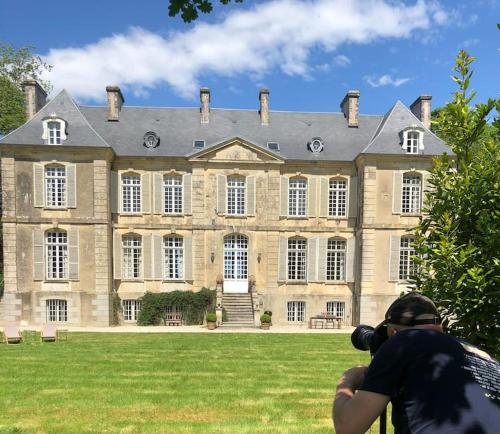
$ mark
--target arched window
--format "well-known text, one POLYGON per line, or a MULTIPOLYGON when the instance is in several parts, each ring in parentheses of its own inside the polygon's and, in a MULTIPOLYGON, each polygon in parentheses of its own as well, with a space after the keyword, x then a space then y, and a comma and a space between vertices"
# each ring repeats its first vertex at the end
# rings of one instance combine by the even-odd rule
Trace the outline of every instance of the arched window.
POLYGON ((329 216, 334 217, 345 217, 347 214, 347 180, 340 178, 334 178, 330 179, 329 186, 329 216))
POLYGON ((409 236, 402 236, 400 243, 399 268, 399 280, 407 280, 415 274, 415 263, 413 258, 411 257, 415 255, 415 250, 413 246, 414 239, 409 236))
POLYGON ((166 279, 183 279, 184 275, 184 245, 182 237, 176 235, 164 236, 164 275, 166 279))
POLYGON ((164 177, 164 212, 167 214, 179 214, 183 212, 183 183, 182 176, 174 175, 173 176, 169 175, 164 177))
POLYGON ((402 213, 407 213, 416 214, 420 213, 421 209, 421 189, 422 179, 420 174, 412 173, 406 173, 403 175, 402 194, 402 213))
POLYGON ((47 165, 45 168, 45 184, 46 206, 49 207, 66 207, 67 203, 66 176, 66 171, 65 166, 59 165, 47 165))
POLYGON ((46 275, 47 273, 47 280, 68 279, 68 241, 67 232, 60 230, 48 230, 45 235, 47 266, 46 275))
POLYGON ((128 279, 140 278, 142 275, 142 237, 139 235, 132 234, 128 235, 124 235, 122 238, 123 260, 123 278, 128 279))
POLYGON ((233 280, 244 280, 248 278, 248 239, 246 236, 239 234, 231 234, 224 237, 224 279, 233 280))
POLYGON ((132 173, 128 173, 121 176, 122 184, 122 211, 126 213, 141 213, 141 176, 137 174, 132 173))
POLYGON ((332 238, 328 240, 327 249, 326 279, 332 281, 345 281, 346 279, 345 269, 346 261, 346 240, 332 238))
POLYGON ((307 254, 307 240, 305 239, 296 237, 288 239, 288 280, 295 281, 306 281, 307 254))
POLYGON ((229 176, 227 179, 227 215, 245 215, 246 191, 246 182, 245 177, 237 176, 229 176))
POLYGON ((307 202, 307 180, 303 178, 289 178, 288 201, 288 216, 306 216, 307 202))

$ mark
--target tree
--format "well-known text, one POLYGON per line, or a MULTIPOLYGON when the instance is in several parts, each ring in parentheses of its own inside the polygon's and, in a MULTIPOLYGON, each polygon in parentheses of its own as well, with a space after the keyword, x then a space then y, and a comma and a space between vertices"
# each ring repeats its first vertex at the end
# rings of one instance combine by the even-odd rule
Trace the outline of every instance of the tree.
POLYGON ((19 126, 25 122, 25 117, 24 98, 22 90, 22 82, 27 79, 36 79, 46 91, 50 93, 51 87, 50 82, 39 79, 41 75, 44 71, 51 71, 51 66, 47 64, 38 56, 32 54, 32 47, 23 47, 17 50, 10 45, 6 44, 0 43, 0 134, 6 134, 19 126))
MULTIPOLYGON (((206 14, 212 12, 213 8, 213 2, 210 0, 170 0, 169 8, 169 16, 174 17, 181 12, 181 17, 185 23, 189 23, 197 19, 199 15, 199 11, 206 14)), ((229 4, 232 0, 219 0, 220 3, 225 5, 229 4)), ((240 3, 244 0, 233 0, 237 3, 240 3)))
POLYGON ((455 157, 444 155, 437 158, 429 180, 431 192, 424 206, 424 216, 415 231, 415 244, 418 273, 413 279, 417 290, 435 300, 439 310, 448 321, 448 327, 453 334, 488 349, 494 353, 499 354, 500 306, 500 121, 498 117, 489 125, 488 120, 494 108, 500 114, 500 100, 489 99, 486 103, 471 105, 476 93, 468 90, 472 74, 471 65, 475 59, 462 50, 456 57, 455 74, 452 78, 460 88, 453 95, 452 101, 438 111, 433 130, 452 147, 455 157))

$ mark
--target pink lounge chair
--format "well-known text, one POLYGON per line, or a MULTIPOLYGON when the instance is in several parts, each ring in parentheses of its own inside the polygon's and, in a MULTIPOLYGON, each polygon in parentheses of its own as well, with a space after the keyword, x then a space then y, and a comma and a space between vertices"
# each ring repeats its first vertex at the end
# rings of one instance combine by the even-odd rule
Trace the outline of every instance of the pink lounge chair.
POLYGON ((16 325, 8 325, 4 327, 4 334, 5 342, 6 344, 19 343, 22 341, 22 335, 20 334, 19 327, 16 325))
POLYGON ((47 341, 52 341, 56 342, 57 340, 57 330, 55 325, 48 323, 50 324, 45 324, 42 330, 41 335, 41 340, 42 342, 47 341))

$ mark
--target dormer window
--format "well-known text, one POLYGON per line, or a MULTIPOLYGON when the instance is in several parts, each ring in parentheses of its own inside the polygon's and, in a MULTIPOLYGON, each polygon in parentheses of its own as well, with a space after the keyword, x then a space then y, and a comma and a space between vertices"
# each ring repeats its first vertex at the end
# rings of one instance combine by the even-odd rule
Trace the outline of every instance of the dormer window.
POLYGON ((66 138, 66 122, 62 119, 58 118, 54 113, 50 116, 42 121, 43 128, 43 132, 42 139, 44 139, 46 144, 53 145, 61 145, 66 138))
POLYGON ((194 140, 193 145, 194 149, 201 149, 205 148, 205 140, 194 140))
POLYGON ((403 137, 402 146, 404 151, 408 154, 419 154, 419 150, 420 151, 424 149, 423 144, 423 132, 418 129, 414 128, 409 128, 403 131, 403 137))
POLYGON ((275 142, 268 142, 267 145, 268 149, 275 152, 279 152, 280 150, 280 148, 279 143, 275 142))
POLYGON ((48 125, 48 144, 61 144, 61 126, 60 122, 49 122, 48 125))

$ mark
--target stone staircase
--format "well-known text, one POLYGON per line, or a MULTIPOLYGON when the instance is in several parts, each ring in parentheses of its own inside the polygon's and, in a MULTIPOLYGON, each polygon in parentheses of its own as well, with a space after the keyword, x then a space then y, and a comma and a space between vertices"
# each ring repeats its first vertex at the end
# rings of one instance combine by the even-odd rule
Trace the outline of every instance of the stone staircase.
POLYGON ((227 316, 227 320, 221 325, 224 327, 255 327, 252 297, 250 293, 240 293, 236 294, 232 293, 224 293, 222 297, 222 304, 227 316))

